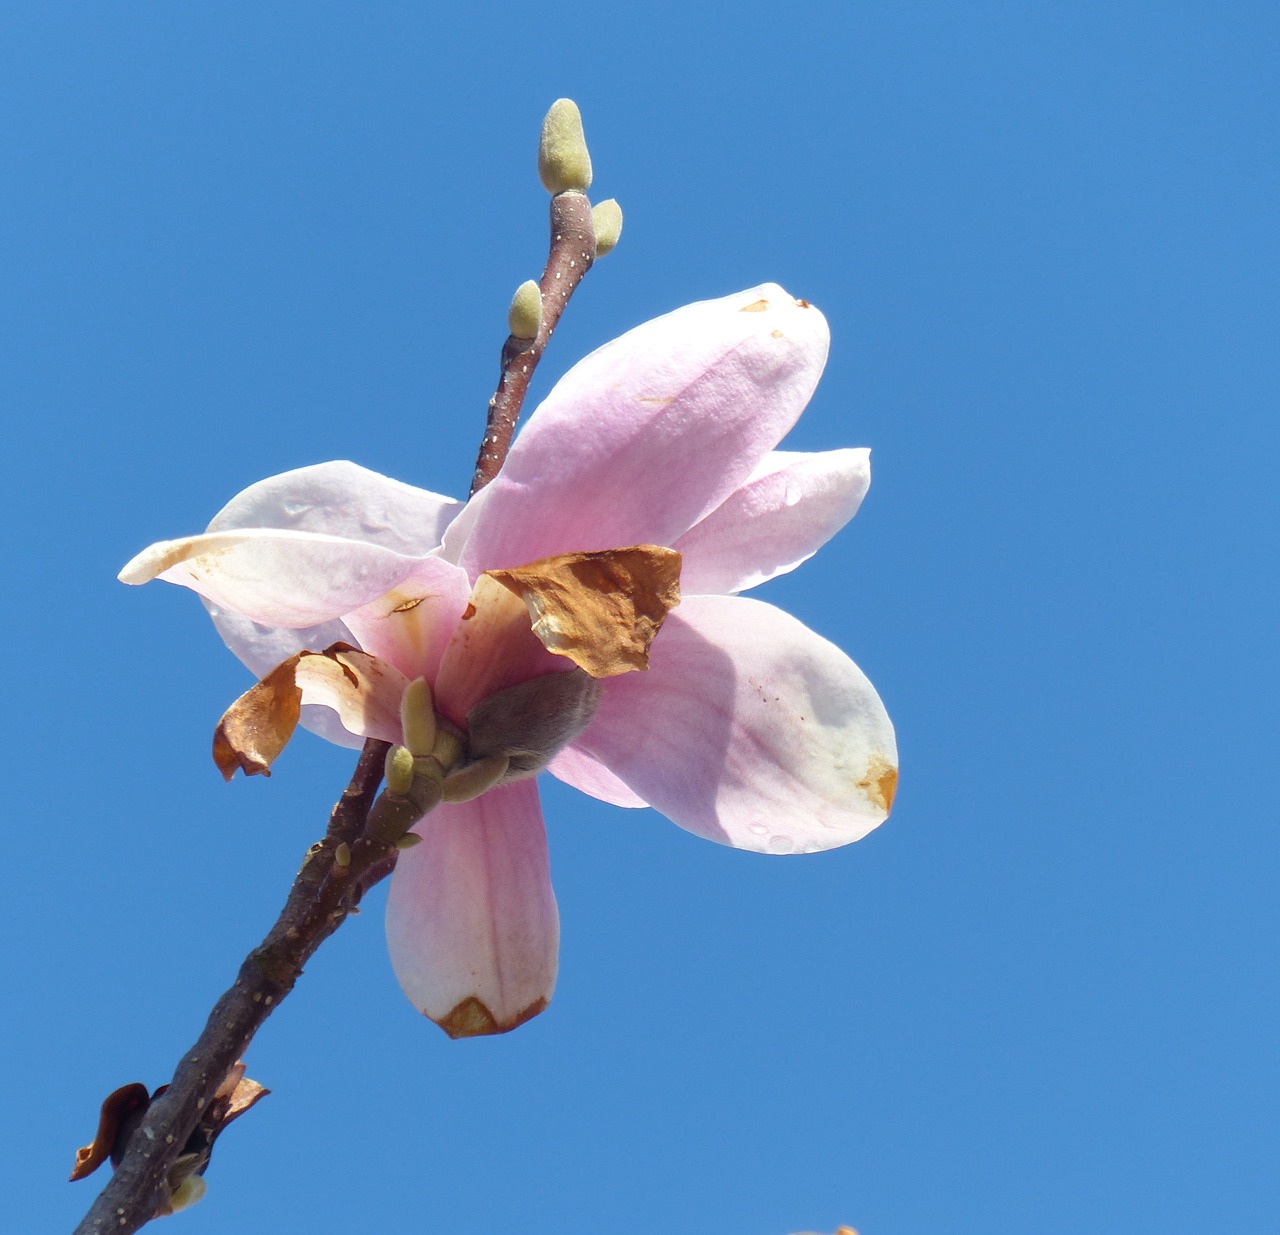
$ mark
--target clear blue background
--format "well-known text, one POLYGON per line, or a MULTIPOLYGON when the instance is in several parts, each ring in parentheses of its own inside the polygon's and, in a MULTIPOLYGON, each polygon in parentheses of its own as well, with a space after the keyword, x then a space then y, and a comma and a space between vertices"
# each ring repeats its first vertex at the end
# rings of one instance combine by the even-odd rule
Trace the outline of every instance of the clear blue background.
POLYGON ((899 727, 904 782, 891 823, 846 851, 792 860, 740 855, 548 783, 545 796, 564 935, 560 985, 549 1013, 504 1039, 451 1043, 401 998, 384 953, 380 894, 324 948, 248 1057, 273 1096, 226 1134, 185 1232, 482 1231, 775 1235, 852 1223, 865 1235, 1277 1230, 1276 683, 1278 12, 1273 3, 736 3, 729 5, 11 4, 0 21, 6 663, 6 998, 8 1230, 68 1231, 95 1187, 63 1182, 104 1093, 127 1080, 162 1081, 269 922, 351 768, 350 754, 301 738, 270 780, 223 785, 207 755, 212 723, 247 681, 187 592, 116 584, 122 562, 154 539, 196 531, 240 487, 278 470, 342 456, 444 493, 466 489, 513 287, 542 268, 546 206, 532 164, 540 115, 561 94, 583 105, 600 198, 622 200, 624 241, 589 277, 542 366, 534 396, 589 348, 666 309, 774 278, 827 312, 835 339, 826 376, 791 445, 871 445, 876 479, 859 518, 810 564, 761 593, 844 646, 876 683, 899 727))

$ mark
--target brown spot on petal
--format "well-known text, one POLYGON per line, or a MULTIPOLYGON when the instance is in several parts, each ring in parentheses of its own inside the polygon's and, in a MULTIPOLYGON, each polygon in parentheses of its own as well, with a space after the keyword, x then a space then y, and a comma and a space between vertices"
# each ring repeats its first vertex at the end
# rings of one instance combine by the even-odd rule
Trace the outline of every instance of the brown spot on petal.
POLYGON ((485 1004, 476 996, 469 996, 458 1004, 444 1017, 435 1021, 452 1039, 467 1037, 493 1035, 511 1031, 536 1016, 548 1006, 548 1000, 541 996, 526 1008, 504 1023, 499 1021, 485 1004))
POLYGON ((812 307, 810 302, 803 299, 796 299, 794 303, 799 307, 806 309, 812 307))
POLYGON ((427 597, 422 595, 421 597, 411 598, 401 603, 395 605, 389 612, 396 614, 410 611, 422 603, 427 597))
POLYGON ((468 603, 461 617, 461 621, 469 621, 474 617, 477 611, 476 606, 472 603, 468 603))
POLYGON ((898 780, 898 769, 881 756, 876 754, 869 762, 864 777, 856 783, 869 800, 887 815, 890 811, 895 794, 898 780))
POLYGON ((746 312, 760 312, 769 309, 769 301, 762 298, 752 303, 742 307, 739 311, 746 312))
POLYGON ((596 679, 648 668, 648 651, 668 612, 679 603, 679 576, 682 560, 679 552, 657 546, 644 545, 605 551, 558 555, 514 569, 486 572, 525 602, 534 633, 548 651, 566 657, 596 679))
POLYGON ((785 334, 782 330, 776 329, 771 332, 771 337, 775 339, 781 339, 785 337, 785 334))

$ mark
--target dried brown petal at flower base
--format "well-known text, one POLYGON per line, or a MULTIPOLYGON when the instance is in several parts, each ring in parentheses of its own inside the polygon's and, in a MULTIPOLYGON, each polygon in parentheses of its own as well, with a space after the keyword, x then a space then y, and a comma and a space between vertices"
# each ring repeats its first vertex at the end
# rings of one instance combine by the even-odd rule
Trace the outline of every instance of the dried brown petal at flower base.
POLYGON ((531 618, 533 632, 550 652, 566 656, 595 679, 648 668, 648 651, 668 612, 679 603, 680 553, 650 544, 605 551, 556 555, 518 568, 486 572, 523 599, 531 618))
POLYGON ((324 684, 338 699, 358 701, 364 692, 366 680, 377 675, 376 659, 349 644, 337 642, 320 652, 302 651, 286 659, 234 702, 221 718, 213 738, 213 760, 228 782, 239 769, 247 775, 270 775, 269 768, 290 740, 299 722, 303 690, 298 678, 302 676, 310 689, 324 684))

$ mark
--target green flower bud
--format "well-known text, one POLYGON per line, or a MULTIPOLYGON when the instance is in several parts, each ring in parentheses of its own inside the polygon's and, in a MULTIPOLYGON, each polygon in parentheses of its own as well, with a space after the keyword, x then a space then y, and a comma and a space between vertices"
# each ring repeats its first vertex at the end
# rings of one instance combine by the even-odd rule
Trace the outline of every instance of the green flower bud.
POLYGON ((436 736, 436 720, 430 687, 424 678, 419 677, 408 684, 403 693, 401 703, 401 722, 405 745, 413 755, 425 755, 430 753, 436 736))
POLYGON ((387 792, 396 795, 402 796, 408 793, 414 773, 414 757, 407 747, 398 745, 392 747, 387 754, 384 766, 384 776, 387 792))
POLYGON ((169 1203, 173 1213, 177 1213, 195 1204, 205 1195, 207 1185, 203 1176, 193 1174, 188 1176, 169 1193, 169 1203))
POLYGON ((498 784, 510 767, 510 758, 505 755, 491 755, 465 765, 448 774, 443 781, 443 801, 456 803, 473 800, 498 784))
POLYGON ((536 337, 542 321, 542 301, 539 286, 534 280, 526 280, 517 290, 512 300, 508 317, 510 335, 517 339, 530 341, 536 337))
POLYGON ((571 99, 558 99, 550 108, 543 123, 538 156, 539 176, 544 187, 553 195, 569 191, 585 192, 592 182, 591 160, 584 135, 580 111, 571 99))
POLYGON ((592 220, 596 242, 596 256, 601 257, 611 251, 617 243, 622 231, 623 218, 620 206, 615 199, 607 199, 592 207, 592 220))

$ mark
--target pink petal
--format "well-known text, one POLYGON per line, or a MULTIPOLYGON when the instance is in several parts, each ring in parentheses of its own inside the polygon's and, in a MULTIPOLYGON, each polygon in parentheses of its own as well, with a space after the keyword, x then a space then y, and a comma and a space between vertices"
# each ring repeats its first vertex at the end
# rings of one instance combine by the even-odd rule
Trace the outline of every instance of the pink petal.
POLYGON ((649 805, 600 762, 577 745, 571 744, 554 757, 548 764, 546 769, 563 782, 598 799, 619 807, 640 808, 649 805))
POLYGON ((529 612, 521 599, 491 576, 485 575, 478 578, 462 620, 458 622, 442 660, 435 684, 435 707, 460 726, 476 703, 492 694, 542 674, 569 671, 574 667, 566 658, 549 653, 532 632, 529 612))
POLYGON ((638 327, 588 356, 562 378, 519 436, 499 476, 476 497, 445 535, 445 552, 475 576, 480 570, 516 566, 561 552, 588 551, 644 543, 668 545, 731 494, 798 418, 818 382, 827 355, 828 331, 821 313, 772 284, 728 297, 692 305, 638 327))
POLYGON ((396 743, 401 740, 400 701, 408 679, 392 665, 362 651, 356 650, 341 654, 341 662, 322 656, 302 657, 296 671, 296 682, 302 690, 302 704, 333 710, 345 731, 363 738, 369 737, 396 743))
POLYGON ((439 545, 445 528, 463 507, 460 502, 402 483, 345 460, 299 468, 255 483, 232 499, 214 518, 206 530, 212 532, 248 528, 270 528, 311 532, 375 544, 408 556, 421 556, 439 545))
POLYGON ((897 756, 892 726, 872 685, 843 652, 782 611, 757 601, 736 597, 693 596, 671 615, 653 647, 650 671, 608 681, 594 721, 574 744, 599 760, 648 803, 691 832, 740 848, 775 853, 818 851, 855 841, 886 819, 896 783, 897 756))
POLYGON ((857 511, 871 481, 868 449, 844 449, 818 453, 770 452, 743 485, 671 546, 684 555, 680 582, 683 595, 733 593, 750 588, 797 567, 843 527, 857 511))
POLYGON ((268 626, 308 627, 334 620, 387 592, 412 573, 419 560, 372 544, 308 532, 252 528, 211 533, 152 545, 127 564, 118 577, 127 584, 141 584, 157 577, 192 589, 216 605, 268 626))
POLYGON ((452 634, 466 608, 472 589, 464 570, 438 557, 421 558, 410 575, 393 589, 346 616, 345 624, 362 648, 397 666, 408 678, 423 676, 433 682, 452 634))
POLYGON ((508 1031, 540 1012, 551 998, 557 970, 558 917, 550 880, 546 838, 535 782, 527 779, 493 790, 472 802, 439 807, 416 827, 423 843, 401 854, 392 880, 387 909, 387 933, 391 960, 401 986, 414 1005, 454 1037, 508 1031))

